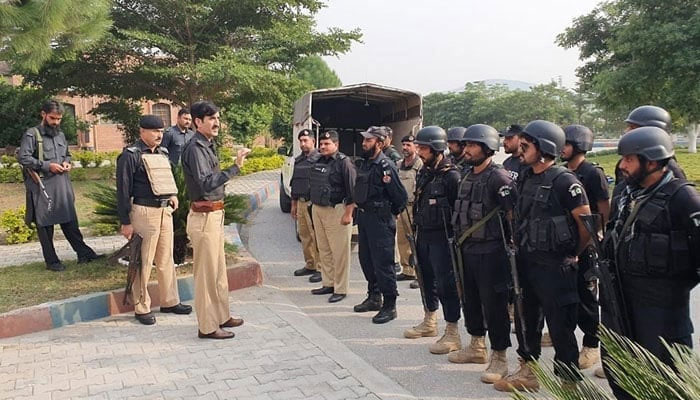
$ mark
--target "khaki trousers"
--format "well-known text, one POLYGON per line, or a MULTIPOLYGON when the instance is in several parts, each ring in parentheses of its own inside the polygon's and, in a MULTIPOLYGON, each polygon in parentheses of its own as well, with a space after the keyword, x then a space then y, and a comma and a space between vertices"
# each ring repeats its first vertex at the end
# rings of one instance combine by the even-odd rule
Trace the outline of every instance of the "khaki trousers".
POLYGON ((412 205, 407 205, 405 211, 398 215, 397 220, 397 245, 399 249, 400 261, 402 267, 402 271, 405 275, 416 276, 415 269, 410 264, 411 249, 410 248, 409 242, 406 237, 406 233, 411 233, 406 231, 405 226, 410 224, 405 212, 407 212, 412 216, 412 205))
POLYGON ((190 210, 187 220, 187 233, 193 247, 194 267, 195 300, 194 307, 198 321, 199 331, 205 334, 213 333, 225 322, 230 318, 229 301, 229 290, 224 249, 224 238, 223 234, 224 214, 223 210, 208 212, 195 212, 190 210))
POLYGON ((177 282, 173 259, 173 232, 172 207, 158 208, 133 204, 130 214, 130 218, 134 232, 139 234, 142 238, 141 255, 142 264, 141 273, 136 275, 133 284, 132 299, 136 314, 146 314, 150 312, 151 306, 151 299, 147 289, 152 267, 154 263, 157 271, 157 278, 159 285, 159 298, 161 307, 171 307, 180 303, 177 287, 177 282))
POLYGON ((351 246, 352 224, 342 225, 340 221, 345 211, 345 205, 341 203, 333 207, 328 207, 313 205, 312 214, 314 222, 314 230, 318 249, 322 275, 322 283, 324 287, 333 287, 336 294, 347 294, 349 283, 349 273, 351 246))
POLYGON ((298 200, 297 203, 297 224, 299 236, 301 240, 303 253, 306 264, 305 268, 315 271, 319 269, 319 258, 312 220, 312 216, 309 210, 310 202, 298 200))

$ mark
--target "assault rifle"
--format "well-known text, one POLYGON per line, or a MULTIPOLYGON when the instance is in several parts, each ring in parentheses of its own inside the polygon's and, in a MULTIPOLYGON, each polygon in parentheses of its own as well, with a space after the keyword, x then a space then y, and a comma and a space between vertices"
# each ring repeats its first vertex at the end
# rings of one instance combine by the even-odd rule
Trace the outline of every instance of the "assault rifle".
POLYGON ((131 239, 123 246, 109 257, 108 261, 113 264, 118 262, 119 259, 128 257, 128 268, 125 291, 124 294, 123 305, 127 304, 129 298, 132 293, 133 283, 136 276, 141 273, 142 264, 141 253, 142 237, 137 233, 133 233, 131 239))
POLYGON ((417 258, 417 253, 415 237, 410 220, 410 216, 407 209, 404 209, 398 216, 404 226, 405 234, 407 240, 411 251, 411 255, 409 259, 409 263, 414 269, 418 283, 422 302, 425 310, 427 310, 427 304, 424 290, 424 283, 421 270, 417 258), (403 217, 405 213, 406 218, 403 217))

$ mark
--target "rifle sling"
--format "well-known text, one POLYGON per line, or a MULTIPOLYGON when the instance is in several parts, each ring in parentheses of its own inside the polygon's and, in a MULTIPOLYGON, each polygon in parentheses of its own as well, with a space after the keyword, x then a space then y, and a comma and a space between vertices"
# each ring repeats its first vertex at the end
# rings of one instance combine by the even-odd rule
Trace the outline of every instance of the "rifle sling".
POLYGON ((468 238, 475 232, 481 228, 493 217, 499 212, 502 206, 498 206, 491 211, 482 219, 465 231, 459 238, 457 242, 457 246, 460 247, 467 238, 468 238))

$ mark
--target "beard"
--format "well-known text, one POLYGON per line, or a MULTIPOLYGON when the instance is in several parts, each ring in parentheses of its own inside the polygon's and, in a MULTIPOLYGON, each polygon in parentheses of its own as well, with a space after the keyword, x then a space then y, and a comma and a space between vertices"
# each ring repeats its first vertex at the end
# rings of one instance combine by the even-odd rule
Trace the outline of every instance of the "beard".
POLYGON ((625 181, 628 185, 633 187, 640 186, 641 182, 646 178, 648 174, 641 168, 634 173, 630 174, 623 171, 625 181))
POLYGON ((53 137, 57 136, 60 131, 59 126, 52 126, 48 124, 47 123, 44 127, 44 129, 45 133, 52 137, 53 137))
POLYGON ((365 150, 363 149, 362 153, 362 157, 367 160, 368 160, 374 157, 377 152, 378 148, 376 145, 370 148, 371 149, 365 150))
POLYGON ((472 157, 466 158, 465 156, 465 162, 467 165, 476 166, 481 165, 486 159, 485 155, 484 157, 476 158, 472 157))

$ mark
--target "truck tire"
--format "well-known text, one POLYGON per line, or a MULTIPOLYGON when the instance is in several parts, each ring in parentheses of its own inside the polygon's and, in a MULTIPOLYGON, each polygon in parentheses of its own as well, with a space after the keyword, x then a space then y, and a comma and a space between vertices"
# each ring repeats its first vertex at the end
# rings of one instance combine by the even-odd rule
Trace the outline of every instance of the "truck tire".
POLYGON ((282 181, 280 178, 279 199, 280 208, 283 213, 290 213, 291 211, 291 197, 287 196, 284 190, 284 186, 282 181))

